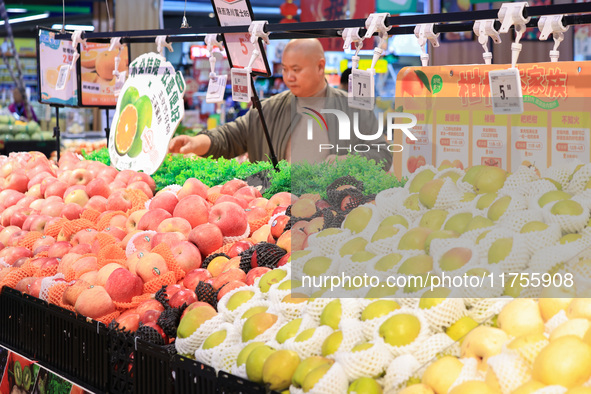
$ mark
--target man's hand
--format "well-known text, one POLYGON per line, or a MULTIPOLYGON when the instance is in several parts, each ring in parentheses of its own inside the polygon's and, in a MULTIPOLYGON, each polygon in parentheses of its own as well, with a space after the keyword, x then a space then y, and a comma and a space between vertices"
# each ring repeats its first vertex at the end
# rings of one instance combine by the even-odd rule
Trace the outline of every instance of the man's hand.
POLYGON ((186 154, 193 153, 199 156, 206 154, 209 149, 211 142, 208 136, 204 135, 200 135, 193 137, 184 135, 173 138, 170 142, 169 145, 169 153, 177 153, 186 154))

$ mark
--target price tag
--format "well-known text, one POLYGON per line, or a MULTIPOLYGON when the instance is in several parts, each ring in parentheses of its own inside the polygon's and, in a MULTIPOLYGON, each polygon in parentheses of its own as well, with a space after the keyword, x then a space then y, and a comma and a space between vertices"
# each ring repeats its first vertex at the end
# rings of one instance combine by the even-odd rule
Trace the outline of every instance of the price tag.
POLYGON ((374 76, 372 72, 368 70, 356 70, 358 69, 352 71, 350 78, 349 89, 349 97, 348 101, 350 107, 365 110, 373 110, 375 101, 375 93, 374 76))
POLYGON ((243 102, 251 102, 251 89, 250 72, 244 69, 240 69, 232 68, 231 71, 232 98, 234 101, 243 102))
POLYGON ((490 71, 489 78, 493 110, 493 114, 520 114, 524 111, 522 90, 520 74, 518 68, 511 68, 504 70, 498 70, 490 71))
POLYGON ((214 79, 209 78, 209 83, 207 92, 206 97, 206 103, 218 103, 224 101, 224 96, 226 87, 227 79, 227 75, 219 75, 214 79))
POLYGON ((65 64, 61 66, 60 65, 59 72, 56 84, 56 90, 64 90, 70 72, 71 66, 67 64, 65 64))

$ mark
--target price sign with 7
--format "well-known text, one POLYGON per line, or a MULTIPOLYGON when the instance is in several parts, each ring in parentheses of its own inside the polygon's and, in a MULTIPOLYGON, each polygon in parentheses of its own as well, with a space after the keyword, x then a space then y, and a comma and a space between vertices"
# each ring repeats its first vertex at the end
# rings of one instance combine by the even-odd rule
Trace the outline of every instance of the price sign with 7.
POLYGON ((511 68, 504 70, 494 70, 489 73, 489 79, 493 110, 493 114, 520 114, 524 112, 522 91, 520 74, 518 68, 511 68))
POLYGON ((348 102, 350 107, 365 110, 373 110, 375 101, 375 89, 374 74, 368 70, 360 70, 356 69, 352 71, 349 87, 349 98, 348 102))

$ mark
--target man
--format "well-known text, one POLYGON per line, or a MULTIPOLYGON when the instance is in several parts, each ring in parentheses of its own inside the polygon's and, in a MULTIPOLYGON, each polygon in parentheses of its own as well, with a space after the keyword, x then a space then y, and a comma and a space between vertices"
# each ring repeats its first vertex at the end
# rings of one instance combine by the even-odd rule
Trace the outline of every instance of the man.
MULTIPOLYGON (((310 108, 320 113, 322 108, 347 111, 347 93, 328 86, 324 73, 325 61, 323 47, 317 39, 300 39, 290 41, 285 47, 282 58, 283 79, 289 90, 276 95, 264 101, 262 105, 272 144, 279 160, 315 162, 335 160, 338 156, 348 154, 348 148, 360 144, 382 144, 379 149, 374 147, 367 152, 359 153, 382 164, 385 169, 390 169, 392 161, 392 153, 386 149, 387 142, 383 135, 372 141, 359 140, 352 130, 349 140, 339 141, 337 117, 330 114, 324 114, 327 126, 322 127, 321 121, 307 121, 312 118, 310 108), (309 140, 308 125, 313 127, 313 139, 309 140)), ((245 115, 232 122, 194 137, 180 136, 170 141, 169 150, 173 153, 194 153, 199 156, 207 156, 231 158, 248 152, 250 161, 267 160, 270 154, 258 113, 254 107, 245 115)), ((375 134, 378 127, 377 120, 372 112, 359 111, 359 131, 367 135, 375 134)), ((354 119, 351 115, 351 126, 354 119)))

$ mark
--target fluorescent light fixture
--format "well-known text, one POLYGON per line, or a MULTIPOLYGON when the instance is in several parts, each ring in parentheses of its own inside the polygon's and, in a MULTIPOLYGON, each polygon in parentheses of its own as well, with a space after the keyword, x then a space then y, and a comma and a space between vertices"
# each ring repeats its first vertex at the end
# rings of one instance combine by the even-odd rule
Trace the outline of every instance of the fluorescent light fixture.
MULTIPOLYGON (((171 1, 165 0, 163 3, 163 12, 184 12, 185 7, 186 5, 186 13, 203 13, 208 14, 213 11, 213 5, 206 3, 195 3, 187 2, 187 4, 183 1, 171 1)), ((281 15, 278 7, 266 7, 254 6, 252 7, 254 15, 256 16, 261 14, 266 15, 281 15)))
POLYGON ((10 13, 26 13, 28 10, 24 8, 7 8, 6 11, 10 13))
MULTIPOLYGON (((9 21, 10 24, 20 23, 30 21, 47 18, 49 15, 49 13, 45 13, 36 15, 25 16, 27 17, 11 18, 9 21)), ((5 21, 3 20, 1 21, 0 22, 0 26, 4 25, 5 21)))
MULTIPOLYGON (((73 31, 74 30, 94 31, 94 26, 90 25, 80 25, 66 24, 65 26, 65 30, 73 31)), ((62 24, 54 24, 53 26, 52 24, 52 29, 59 30, 61 30, 62 26, 62 24)))

